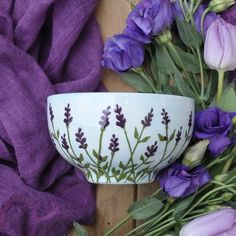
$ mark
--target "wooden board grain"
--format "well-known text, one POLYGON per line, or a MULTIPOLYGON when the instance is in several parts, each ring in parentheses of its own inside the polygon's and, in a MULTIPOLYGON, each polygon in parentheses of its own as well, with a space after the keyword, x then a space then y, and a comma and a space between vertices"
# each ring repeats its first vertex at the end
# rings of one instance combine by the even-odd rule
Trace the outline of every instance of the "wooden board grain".
MULTIPOLYGON (((96 224, 92 226, 87 227, 90 236, 102 236, 104 232, 116 224, 126 216, 126 212, 128 208, 135 200, 144 198, 152 193, 156 190, 157 186, 156 184, 149 184, 140 186, 130 185, 97 185, 97 203, 96 224)), ((97 8, 96 15, 104 42, 108 38, 115 34, 122 32, 124 28, 126 19, 128 14, 131 10, 131 6, 127 0, 100 0, 97 8)), ((135 90, 124 83, 117 74, 105 69, 102 78, 104 84, 109 91, 134 92, 135 90)), ((135 226, 134 222, 130 221, 119 231, 112 236, 123 236, 135 226)), ((71 231, 68 236, 75 236, 75 232, 71 231)))

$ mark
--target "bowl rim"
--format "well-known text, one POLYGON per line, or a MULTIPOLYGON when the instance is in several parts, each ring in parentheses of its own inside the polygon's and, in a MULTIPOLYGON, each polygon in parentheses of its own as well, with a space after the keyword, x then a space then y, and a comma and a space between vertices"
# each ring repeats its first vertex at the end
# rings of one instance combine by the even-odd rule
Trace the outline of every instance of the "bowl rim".
POLYGON ((189 102, 191 102, 195 103, 194 99, 190 97, 177 95, 165 94, 148 93, 130 92, 75 92, 71 93, 66 93, 54 94, 47 97, 47 101, 53 98, 57 98, 72 96, 85 96, 92 95, 92 96, 96 95, 101 96, 101 95, 110 96, 128 96, 126 95, 133 96, 140 96, 151 97, 149 96, 161 97, 172 98, 180 100, 189 100, 189 102))

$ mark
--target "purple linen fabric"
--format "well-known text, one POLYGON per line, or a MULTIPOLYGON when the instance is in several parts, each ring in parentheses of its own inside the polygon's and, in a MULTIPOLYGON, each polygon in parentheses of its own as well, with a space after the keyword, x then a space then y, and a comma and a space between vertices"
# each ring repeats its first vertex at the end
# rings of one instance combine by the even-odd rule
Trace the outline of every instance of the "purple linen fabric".
POLYGON ((95 197, 94 187, 86 182, 81 172, 70 165, 59 156, 51 143, 47 128, 46 109, 46 102, 47 96, 57 93, 92 91, 102 89, 100 82, 100 66, 102 47, 101 37, 95 20, 92 14, 96 6, 97 0, 0 0, 0 7, 0 147, 0 235, 21 236, 52 236, 63 235, 72 225, 73 220, 85 224, 94 223, 95 197))

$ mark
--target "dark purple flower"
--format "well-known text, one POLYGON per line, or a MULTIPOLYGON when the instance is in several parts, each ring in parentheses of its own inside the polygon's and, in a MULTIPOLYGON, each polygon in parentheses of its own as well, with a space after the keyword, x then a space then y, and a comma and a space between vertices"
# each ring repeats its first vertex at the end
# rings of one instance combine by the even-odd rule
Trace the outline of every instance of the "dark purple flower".
POLYGON ((110 150, 112 150, 110 151, 114 153, 118 151, 119 151, 119 146, 118 139, 119 141, 118 137, 115 136, 115 134, 113 134, 111 139, 110 140, 110 144, 108 148, 110 150))
POLYGON ((221 14, 222 18, 226 21, 231 24, 236 25, 236 5, 233 5, 232 7, 226 10, 226 11, 221 14))
POLYGON ((114 111, 117 115, 116 114, 116 118, 117 120, 116 125, 122 128, 126 127, 125 126, 126 120, 122 112, 122 108, 117 105, 116 106, 116 107, 114 111))
POLYGON ((126 27, 123 33, 143 43, 150 43, 153 36, 157 35, 166 29, 170 27, 173 21, 174 16, 172 11, 171 2, 168 0, 141 0, 129 15, 127 19, 126 27))
POLYGON ((209 149, 214 156, 216 156, 222 153, 231 143, 228 138, 229 131, 232 129, 233 125, 232 119, 236 114, 236 113, 230 112, 225 112, 218 108, 209 108, 209 109, 196 113, 195 120, 195 125, 193 135, 194 138, 199 139, 208 139, 210 140, 209 149))
POLYGON ((141 120, 141 124, 145 127, 147 127, 151 126, 152 119, 154 115, 153 114, 153 108, 151 108, 150 112, 146 115, 148 116, 145 116, 144 120, 141 120))
POLYGON ((69 146, 66 138, 66 134, 65 133, 62 137, 61 135, 62 143, 62 147, 66 150, 70 149, 69 148, 69 146))
POLYGON ((84 133, 81 128, 79 128, 77 133, 75 134, 76 138, 76 143, 77 141, 80 145, 79 144, 79 148, 84 149, 86 149, 88 146, 89 145, 85 142, 87 141, 85 137, 84 138, 84 133))
POLYGON ((154 156, 158 148, 157 143, 157 141, 154 141, 156 142, 152 145, 147 147, 147 152, 146 150, 145 155, 146 157, 150 157, 154 156))
POLYGON ((162 120, 162 124, 167 125, 169 124, 170 120, 168 115, 168 111, 167 113, 163 107, 161 115, 163 116, 162 120))
POLYGON ((110 124, 109 119, 109 115, 111 114, 110 109, 111 107, 109 106, 106 108, 107 109, 102 111, 103 115, 101 116, 101 120, 99 121, 99 125, 100 124, 102 129, 104 129, 110 124))
POLYGON ((183 198, 190 195, 196 191, 196 190, 204 185, 210 181, 210 176, 207 170, 203 166, 199 166, 191 170, 187 167, 178 163, 176 163, 161 172, 157 177, 160 183, 161 188, 166 192, 172 197, 177 198, 183 198))
POLYGON ((236 70, 232 71, 229 73, 229 83, 233 83, 233 81, 236 85, 236 70))
POLYGON ((120 34, 112 37, 113 38, 108 39, 105 45, 103 53, 102 66, 109 68, 115 71, 120 72, 125 71, 131 68, 135 68, 140 66, 143 63, 144 59, 144 46, 139 42, 127 36, 120 34))
MULTIPOLYGON (((205 10, 207 6, 206 4, 200 4, 200 5, 196 11, 194 15, 194 18, 195 26, 198 32, 201 32, 201 19, 202 15, 205 10)), ((206 15, 206 16, 204 20, 204 32, 207 30, 211 23, 217 19, 218 17, 216 13, 210 12, 206 15)), ((177 17, 182 20, 184 20, 184 17, 181 9, 179 3, 179 1, 177 0, 178 1, 174 2, 172 7, 174 12, 175 17, 177 17)), ((187 12, 187 10, 188 9, 184 8, 185 12, 187 12)))
POLYGON ((51 123, 53 121, 54 117, 54 116, 51 104, 49 104, 49 110, 51 123))
POLYGON ((177 144, 181 139, 182 131, 182 127, 181 125, 180 130, 179 129, 176 135, 176 140, 175 138, 177 144))
POLYGON ((73 118, 70 113, 71 110, 70 105, 69 103, 66 108, 65 106, 65 111, 64 116, 65 114, 64 123, 66 124, 67 128, 71 122, 72 122, 73 118))

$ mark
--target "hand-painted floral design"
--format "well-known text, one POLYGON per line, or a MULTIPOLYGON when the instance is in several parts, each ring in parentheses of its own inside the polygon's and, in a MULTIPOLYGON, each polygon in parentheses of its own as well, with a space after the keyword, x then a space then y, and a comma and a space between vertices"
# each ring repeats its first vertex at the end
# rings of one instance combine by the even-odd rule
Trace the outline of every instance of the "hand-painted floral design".
POLYGON ((131 135, 128 122, 121 106, 117 103, 114 107, 108 106, 101 111, 102 114, 98 123, 98 136, 97 147, 90 148, 86 133, 86 127, 79 127, 76 131, 72 132, 73 126, 71 124, 73 120, 70 104, 64 107, 64 122, 66 132, 55 129, 53 107, 49 103, 49 117, 52 128, 50 131, 53 143, 73 165, 80 167, 85 174, 88 181, 95 183, 100 183, 101 179, 107 183, 111 183, 115 182, 122 183, 127 183, 150 182, 154 179, 156 171, 165 167, 168 163, 172 163, 181 153, 190 139, 193 123, 193 115, 192 111, 189 115, 187 130, 183 130, 182 126, 178 128, 174 129, 170 127, 172 117, 165 108, 155 112, 153 107, 149 109, 137 127, 134 127, 133 138, 131 135), (156 136, 148 136, 149 130, 153 128, 155 118, 155 125, 165 126, 163 133, 157 133, 156 136), (125 163, 124 159, 119 160, 119 153, 126 147, 128 156, 125 163), (119 132, 110 133, 111 126, 109 126, 111 122, 115 124, 115 127, 121 128, 119 132), (160 114, 158 120, 159 124, 156 124, 157 118, 155 114, 160 114), (73 147, 72 142, 78 143, 77 148, 73 147), (160 149, 159 146, 164 144, 164 150, 160 149), (144 149, 141 155, 139 150, 144 149))

